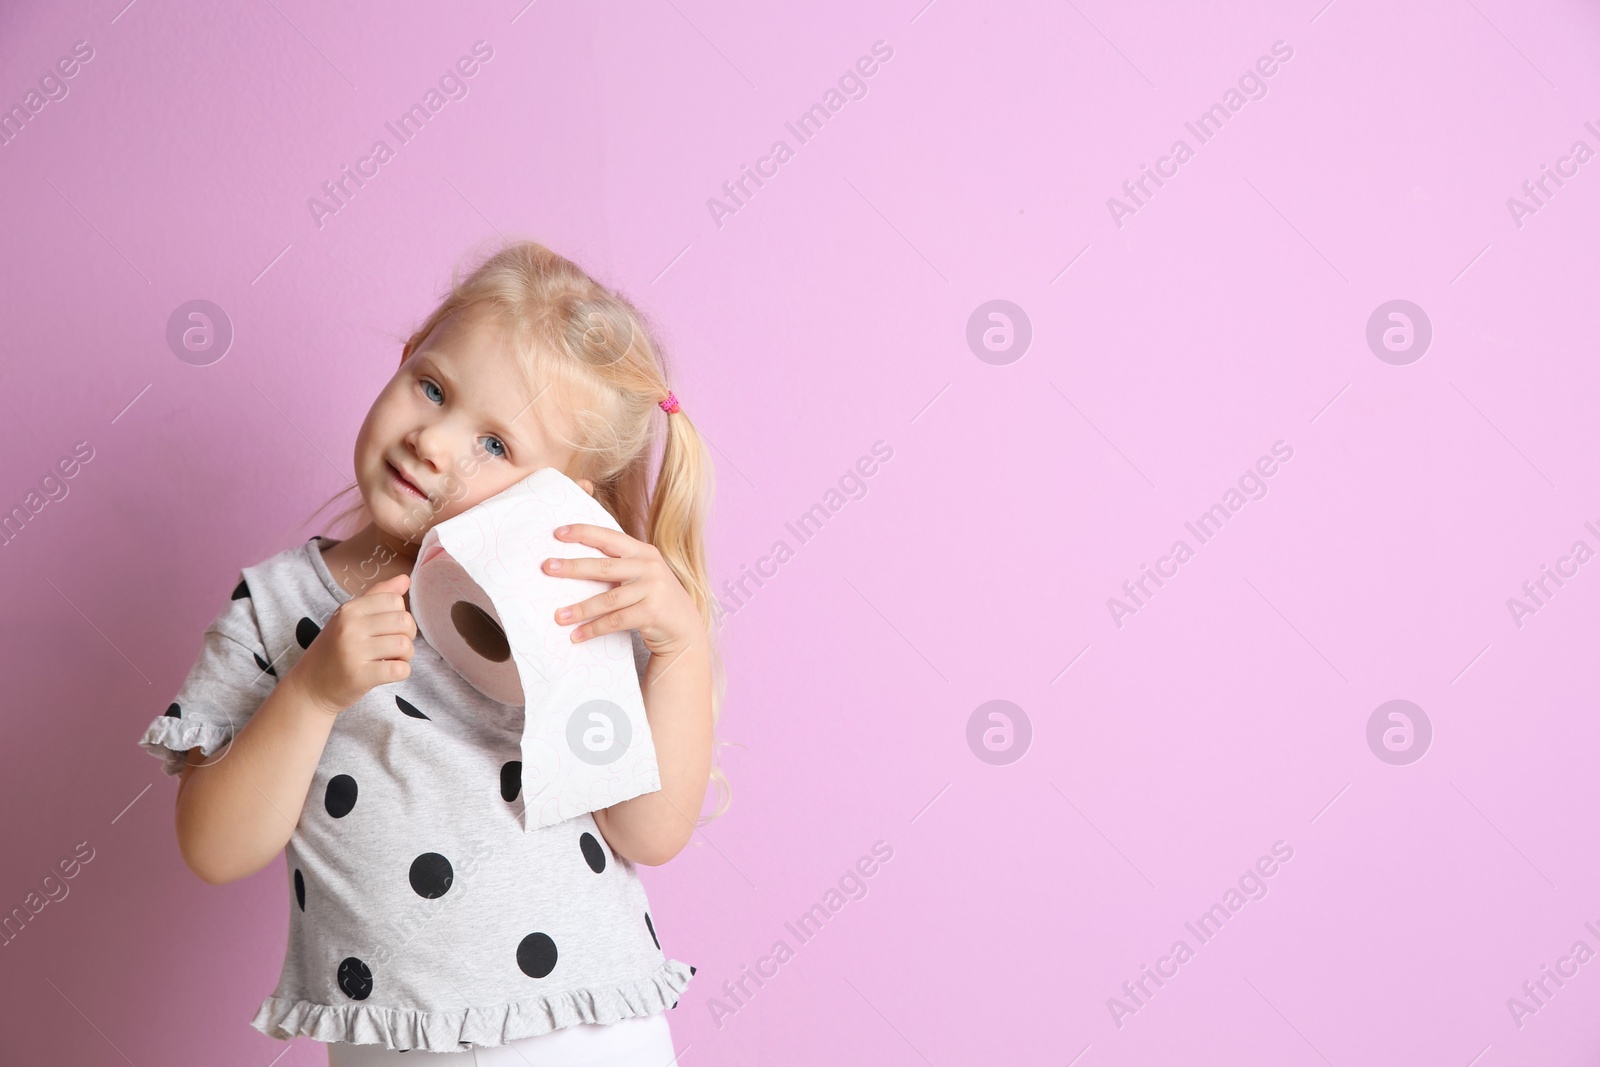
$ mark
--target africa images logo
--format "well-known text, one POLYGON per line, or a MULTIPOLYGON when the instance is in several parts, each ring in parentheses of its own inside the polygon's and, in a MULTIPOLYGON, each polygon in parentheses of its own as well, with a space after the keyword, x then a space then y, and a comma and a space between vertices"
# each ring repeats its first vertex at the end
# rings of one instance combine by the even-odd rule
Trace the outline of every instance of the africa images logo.
MULTIPOLYGON (((462 56, 438 78, 437 88, 429 87, 419 102, 415 102, 392 122, 385 122, 384 126, 395 139, 397 147, 410 143, 436 114, 452 101, 464 100, 470 91, 468 82, 494 57, 494 50, 482 39, 472 45, 472 57, 462 56)), ((356 161, 354 174, 349 165, 342 166, 338 177, 323 182, 322 186, 327 202, 315 197, 308 198, 307 207, 318 230, 323 228, 327 217, 338 214, 364 185, 380 173, 380 168, 396 157, 396 151, 384 138, 378 138, 366 155, 356 161)))
MULTIPOLYGON (((1273 43, 1270 56, 1262 55, 1237 81, 1237 88, 1229 87, 1222 95, 1221 100, 1200 113, 1193 122, 1183 124, 1199 145, 1204 145, 1222 131, 1224 125, 1250 101, 1263 99, 1269 93, 1267 81, 1278 72, 1280 64, 1287 63, 1294 55, 1294 49, 1281 39, 1273 43)), ((1136 215, 1154 195, 1149 183, 1153 183, 1157 190, 1165 186, 1165 180, 1177 177, 1181 166, 1194 158, 1197 150, 1181 137, 1174 141, 1167 154, 1157 158, 1154 169, 1141 163, 1141 176, 1124 182, 1122 188, 1127 200, 1112 196, 1106 200, 1111 220, 1117 229, 1123 228, 1126 217, 1136 215)))

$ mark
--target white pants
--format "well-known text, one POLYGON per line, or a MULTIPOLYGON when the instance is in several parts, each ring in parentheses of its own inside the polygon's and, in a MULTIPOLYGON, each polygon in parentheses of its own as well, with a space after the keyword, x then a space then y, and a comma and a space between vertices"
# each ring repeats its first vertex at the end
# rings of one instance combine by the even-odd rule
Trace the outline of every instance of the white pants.
POLYGON ((328 1043, 329 1067, 428 1067, 435 1064, 456 1067, 671 1067, 677 1058, 664 1012, 646 1016, 635 1016, 609 1025, 579 1024, 501 1046, 446 1052, 389 1050, 377 1044, 328 1043))

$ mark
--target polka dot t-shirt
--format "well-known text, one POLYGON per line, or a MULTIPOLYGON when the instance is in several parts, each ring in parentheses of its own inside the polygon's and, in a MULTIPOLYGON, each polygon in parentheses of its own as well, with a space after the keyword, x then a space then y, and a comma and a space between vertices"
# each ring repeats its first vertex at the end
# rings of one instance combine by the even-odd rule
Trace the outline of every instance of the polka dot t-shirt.
MULTIPOLYGON (((409 678, 377 687, 337 716, 286 851, 290 920, 286 958, 277 988, 262 1004, 251 1025, 268 1036, 440 1051, 496 1046, 574 1025, 656 1014, 675 1006, 695 968, 665 957, 635 865, 611 852, 590 813, 528 832, 520 824, 520 749, 523 709, 486 698, 454 672, 418 634, 409 678)), ((240 730, 350 594, 332 577, 320 549, 338 543, 319 536, 244 570, 230 600, 205 633, 200 655, 171 705, 151 723, 139 743, 176 777, 191 747, 213 757, 240 730)), ((641 677, 649 654, 634 631, 635 658, 641 677)))

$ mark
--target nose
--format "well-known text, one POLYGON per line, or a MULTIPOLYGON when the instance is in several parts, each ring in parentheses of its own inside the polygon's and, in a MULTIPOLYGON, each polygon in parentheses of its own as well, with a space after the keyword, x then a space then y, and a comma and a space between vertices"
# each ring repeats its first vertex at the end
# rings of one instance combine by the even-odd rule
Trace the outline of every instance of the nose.
POLYGON ((429 425, 416 428, 407 434, 405 439, 407 447, 418 460, 426 464, 436 473, 445 470, 449 465, 449 451, 448 434, 441 425, 429 425))

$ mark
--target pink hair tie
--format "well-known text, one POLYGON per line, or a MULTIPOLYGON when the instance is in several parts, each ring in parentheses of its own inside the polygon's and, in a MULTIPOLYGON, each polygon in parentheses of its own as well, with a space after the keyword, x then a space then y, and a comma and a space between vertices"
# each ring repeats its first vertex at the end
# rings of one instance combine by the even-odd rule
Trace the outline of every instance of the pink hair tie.
POLYGON ((668 414, 675 413, 680 409, 679 401, 670 389, 666 398, 658 402, 660 407, 668 414))

